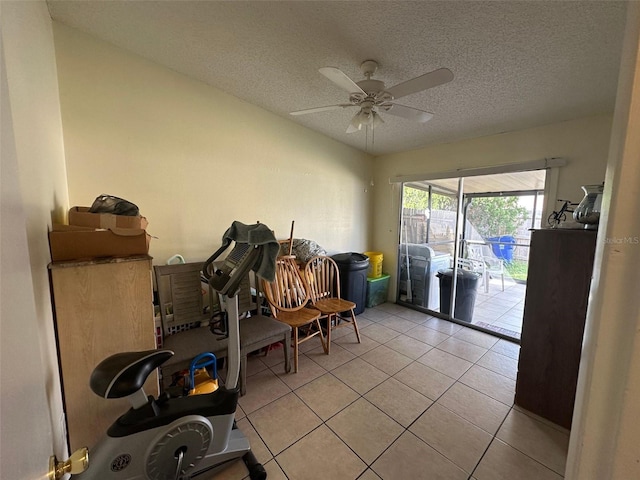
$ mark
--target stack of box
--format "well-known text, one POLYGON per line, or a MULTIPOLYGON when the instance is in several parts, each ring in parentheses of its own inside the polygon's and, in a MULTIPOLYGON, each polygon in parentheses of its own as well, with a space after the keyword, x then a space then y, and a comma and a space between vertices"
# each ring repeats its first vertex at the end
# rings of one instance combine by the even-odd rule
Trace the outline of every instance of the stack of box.
POLYGON ((105 257, 118 257, 135 255, 148 254, 150 237, 145 230, 148 224, 146 218, 142 216, 128 216, 99 213, 90 213, 88 207, 72 207, 69 212, 69 225, 61 225, 55 224, 49 234, 50 247, 53 261, 73 260, 84 260, 105 257))

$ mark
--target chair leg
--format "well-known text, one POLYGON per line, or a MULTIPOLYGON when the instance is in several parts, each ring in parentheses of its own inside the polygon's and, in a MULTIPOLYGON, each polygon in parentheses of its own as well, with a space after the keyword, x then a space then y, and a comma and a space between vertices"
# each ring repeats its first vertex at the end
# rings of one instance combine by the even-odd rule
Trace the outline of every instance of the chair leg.
MULTIPOLYGON (((330 328, 327 328, 327 336, 324 335, 320 318, 314 320, 317 329, 320 336, 321 344, 324 352, 328 355, 328 349, 330 334, 330 328)), ((330 327, 330 322, 327 316, 327 326, 330 327)))
POLYGON ((284 349, 283 347, 284 352, 285 368, 285 373, 290 373, 291 369, 290 355, 291 345, 291 334, 292 333, 288 332, 285 334, 284 343, 284 349))
POLYGON ((357 339, 358 343, 362 343, 361 342, 360 334, 356 319, 355 314, 353 309, 351 309, 350 312, 352 320, 351 320, 357 339))
POLYGON ((298 373, 298 360, 299 334, 298 327, 295 327, 291 330, 293 330, 293 352, 294 350, 293 356, 294 354, 293 363, 293 369, 294 373, 298 373))
MULTIPOLYGON (((327 315, 327 334, 326 339, 323 340, 323 346, 324 350, 327 355, 330 354, 331 337, 332 325, 332 315, 327 315)), ((319 319, 318 322, 320 329, 320 333, 322 339, 322 333, 321 326, 319 323, 319 319)))

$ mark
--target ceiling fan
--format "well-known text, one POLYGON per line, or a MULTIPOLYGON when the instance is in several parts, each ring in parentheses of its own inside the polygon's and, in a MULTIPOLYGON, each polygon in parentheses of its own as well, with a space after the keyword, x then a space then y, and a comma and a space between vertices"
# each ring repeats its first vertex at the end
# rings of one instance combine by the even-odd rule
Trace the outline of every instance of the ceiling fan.
POLYGON ((359 107, 359 111, 355 114, 345 133, 353 133, 361 130, 363 126, 373 129, 384 123, 379 113, 382 112, 422 123, 426 122, 432 118, 433 114, 419 109, 394 103, 399 98, 450 82, 454 77, 452 72, 446 68, 441 68, 396 85, 387 89, 383 81, 371 79, 378 67, 378 63, 373 60, 366 60, 361 65, 361 69, 366 79, 355 82, 339 69, 334 67, 320 67, 319 72, 337 85, 350 93, 349 103, 339 104, 290 112, 294 116, 353 107, 359 107))

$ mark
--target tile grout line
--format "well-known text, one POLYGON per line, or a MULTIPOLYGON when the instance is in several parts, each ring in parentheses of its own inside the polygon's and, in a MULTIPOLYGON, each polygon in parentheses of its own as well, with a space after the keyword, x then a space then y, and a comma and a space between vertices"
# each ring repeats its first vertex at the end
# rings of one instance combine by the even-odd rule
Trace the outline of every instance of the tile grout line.
MULTIPOLYGON (((281 451, 280 453, 274 454, 270 447, 266 443, 253 424, 247 415, 247 419, 254 429, 269 452, 272 456, 270 460, 273 459, 280 466, 279 462, 277 460, 277 456, 289 449, 302 440, 321 427, 324 426, 329 430, 359 459, 367 466, 357 478, 361 477, 367 470, 371 469, 371 465, 392 445, 397 441, 400 436, 405 433, 406 429, 391 442, 383 451, 380 455, 378 455, 370 464, 366 461, 348 444, 341 438, 339 434, 330 427, 327 422, 334 417, 359 400, 363 399, 369 403, 383 414, 403 428, 405 428, 376 405, 372 403, 364 397, 364 394, 361 394, 353 389, 330 371, 326 371, 322 376, 329 374, 342 383, 348 388, 360 396, 346 405, 326 420, 324 420, 316 414, 310 406, 292 389, 289 393, 293 393, 308 408, 317 416, 321 423, 281 451)), ((282 398, 281 396, 279 398, 264 406, 266 406, 282 398)), ((378 386, 377 384, 376 386, 366 392, 367 393, 378 386)), ((297 388, 299 388, 312 382, 306 383, 297 388)))
POLYGON ((498 433, 500 429, 503 425, 510 412, 512 411, 513 407, 511 407, 505 416, 496 430, 496 431, 491 440, 478 460, 478 461, 475 466, 470 475, 470 477, 472 477, 485 456, 490 447, 494 442, 497 438, 498 433))
MULTIPOLYGON (((490 447, 496 440, 503 443, 513 449, 535 462, 546 469, 558 475, 562 478, 564 478, 564 474, 559 473, 539 460, 535 458, 513 445, 497 437, 500 429, 503 425, 509 415, 513 411, 521 413, 526 414, 515 409, 515 403, 509 411, 501 423, 492 440, 487 447, 487 448, 478 462, 478 463, 474 469, 474 473, 479 465, 482 459, 490 447)), ((532 417, 531 418, 537 422, 544 425, 544 423, 532 417)))

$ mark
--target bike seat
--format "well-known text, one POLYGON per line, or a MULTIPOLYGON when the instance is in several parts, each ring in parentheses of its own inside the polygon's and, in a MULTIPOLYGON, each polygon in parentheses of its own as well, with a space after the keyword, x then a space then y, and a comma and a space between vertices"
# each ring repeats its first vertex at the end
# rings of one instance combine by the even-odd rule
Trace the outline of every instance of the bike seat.
POLYGON ((98 395, 104 398, 122 398, 133 394, 142 388, 147 378, 151 372, 175 354, 170 350, 149 350, 147 351, 118 353, 107 358, 98 364, 93 371, 90 380, 90 388, 98 395))

